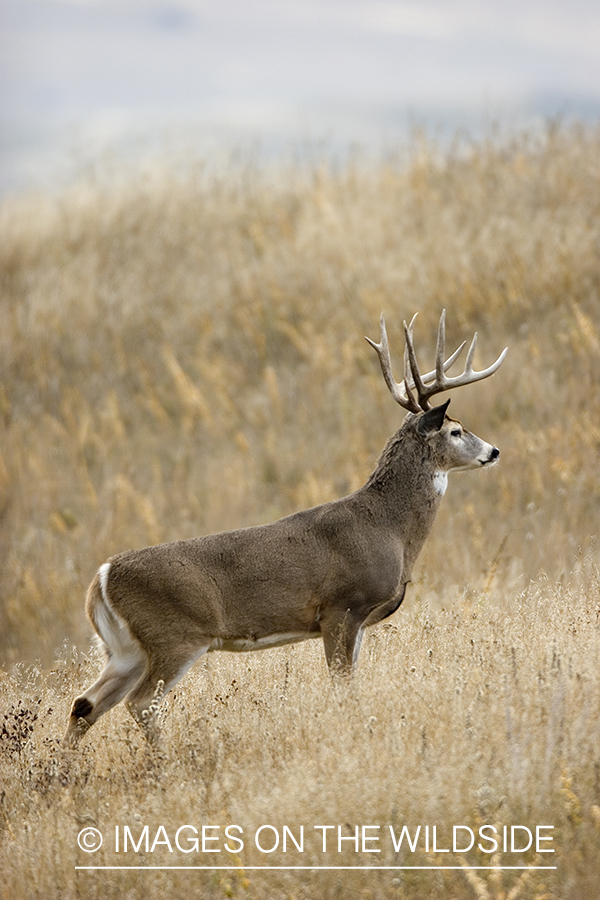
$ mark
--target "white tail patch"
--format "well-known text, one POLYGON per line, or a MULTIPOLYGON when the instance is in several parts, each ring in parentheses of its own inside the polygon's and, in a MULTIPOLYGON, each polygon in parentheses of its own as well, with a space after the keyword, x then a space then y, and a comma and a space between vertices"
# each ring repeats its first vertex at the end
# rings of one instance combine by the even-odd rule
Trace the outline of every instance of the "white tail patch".
POLYGON ((101 643, 107 652, 113 668, 119 671, 127 671, 147 662, 147 655, 138 641, 132 634, 125 620, 115 612, 110 602, 108 591, 108 577, 111 563, 104 563, 99 570, 99 578, 102 597, 102 602, 95 605, 92 611, 91 615, 101 643))
POLYGON ((440 496, 444 496, 447 488, 448 482, 448 473, 444 471, 436 471, 433 476, 433 484, 435 492, 440 496))
POLYGON ((102 596, 105 602, 108 602, 108 595, 107 591, 108 577, 110 569, 110 563, 107 562, 100 566, 98 573, 99 577, 102 596))

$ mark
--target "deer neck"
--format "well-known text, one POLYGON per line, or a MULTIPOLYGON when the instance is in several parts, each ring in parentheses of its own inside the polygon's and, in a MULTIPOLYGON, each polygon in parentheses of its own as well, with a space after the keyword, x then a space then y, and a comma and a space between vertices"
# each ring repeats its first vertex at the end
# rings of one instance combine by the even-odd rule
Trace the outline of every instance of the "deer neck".
POLYGON ((447 484, 447 474, 439 471, 426 443, 411 433, 405 434, 402 429, 388 441, 377 466, 364 488, 369 498, 369 506, 372 512, 386 529, 396 534, 403 547, 405 568, 404 575, 406 580, 410 579, 412 567, 431 529, 447 484))

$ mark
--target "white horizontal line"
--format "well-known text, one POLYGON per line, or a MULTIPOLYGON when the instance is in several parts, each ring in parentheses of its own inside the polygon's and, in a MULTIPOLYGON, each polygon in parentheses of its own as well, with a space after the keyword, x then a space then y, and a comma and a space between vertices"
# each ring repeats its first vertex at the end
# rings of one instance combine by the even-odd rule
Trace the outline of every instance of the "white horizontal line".
POLYGON ((120 866, 102 865, 104 866, 75 866, 76 870, 193 870, 226 870, 239 871, 262 870, 310 870, 314 871, 323 870, 396 870, 494 870, 498 871, 509 870, 524 870, 528 871, 541 870, 555 870, 558 866, 434 866, 377 866, 373 865, 365 866, 266 866, 195 866, 191 865, 173 866, 166 865, 120 866))

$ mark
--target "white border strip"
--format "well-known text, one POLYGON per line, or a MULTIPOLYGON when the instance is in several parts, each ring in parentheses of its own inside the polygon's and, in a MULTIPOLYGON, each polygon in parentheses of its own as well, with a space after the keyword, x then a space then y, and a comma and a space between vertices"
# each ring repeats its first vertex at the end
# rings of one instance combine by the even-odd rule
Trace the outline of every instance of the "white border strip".
POLYGON ((354 870, 369 871, 392 870, 396 871, 409 870, 493 870, 497 871, 518 870, 530 871, 549 870, 556 870, 558 866, 432 866, 319 866, 194 866, 190 865, 174 866, 165 865, 125 866, 75 866, 75 870, 209 870, 213 871, 222 870, 239 871, 237 872, 263 870, 267 871, 278 870, 292 871, 297 870, 309 870, 313 871, 326 870, 354 870))

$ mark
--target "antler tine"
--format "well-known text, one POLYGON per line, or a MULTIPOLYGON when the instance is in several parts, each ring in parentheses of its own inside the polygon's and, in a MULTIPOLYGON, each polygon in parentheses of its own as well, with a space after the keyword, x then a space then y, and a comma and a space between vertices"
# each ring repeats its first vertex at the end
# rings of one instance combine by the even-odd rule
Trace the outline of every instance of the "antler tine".
POLYGON ((435 370, 424 375, 420 373, 413 342, 413 331, 416 313, 408 325, 404 322, 406 344, 404 358, 404 384, 396 382, 393 375, 384 315, 380 318, 381 337, 380 344, 367 337, 368 343, 377 351, 384 379, 396 402, 408 411, 415 413, 432 408, 429 399, 436 394, 461 386, 477 382, 494 374, 504 360, 508 348, 505 348, 495 362, 490 366, 478 372, 473 369, 473 362, 477 341, 477 333, 475 333, 468 349, 464 371, 461 375, 450 377, 445 374, 459 356, 466 345, 465 340, 445 362, 445 309, 440 318, 437 341, 435 370), (418 403, 411 390, 416 389, 418 397, 418 403))
POLYGON ((445 346, 445 322, 446 310, 443 308, 440 318, 436 349, 436 368, 435 372, 437 381, 443 380, 444 371, 443 362, 444 364, 445 346))
MULTIPOLYGON (((425 388, 420 372, 413 343, 413 329, 417 314, 415 313, 412 318, 409 325, 404 320, 405 342, 404 369, 405 376, 404 381, 406 393, 415 402, 412 394, 410 388, 415 387, 419 396, 419 402, 421 395, 425 388), (410 377, 412 374, 412 384, 410 377)), ((416 409, 423 409, 422 405, 416 409)))
MULTIPOLYGON (((438 360, 441 360, 441 366, 444 373, 451 367, 462 352, 467 342, 463 341, 459 347, 451 355, 446 361, 443 361, 443 355, 445 351, 445 329, 443 326, 441 338, 439 328, 438 331, 438 342, 436 352, 436 369, 421 376, 421 381, 426 386, 438 377, 438 360)), ((413 325, 417 315, 415 313, 408 327, 412 342, 413 325)), ((412 378, 409 382, 409 388, 416 387, 412 378)), ((405 361, 407 358, 407 352, 405 348, 405 361)))
POLYGON ((412 376, 412 381, 405 376, 406 391, 410 392, 410 388, 416 387, 419 399, 419 409, 426 410, 430 408, 428 398, 438 391, 433 389, 435 385, 445 382, 445 372, 451 367, 462 352, 466 344, 464 340, 448 359, 444 361, 445 349, 445 308, 440 316, 436 349, 436 369, 423 375, 420 374, 413 341, 413 327, 416 317, 416 313, 407 329, 405 322, 406 345, 405 356, 405 374, 408 370, 412 376), (410 361, 410 370, 407 368, 410 361))
POLYGON ((475 350, 477 343, 478 334, 475 332, 468 350, 467 355, 465 366, 465 373, 473 373, 473 367, 472 367, 475 350))
POLYGON ((416 413, 421 411, 409 389, 405 379, 405 384, 406 396, 403 392, 402 385, 396 382, 393 375, 387 335, 384 316, 382 312, 380 319, 381 341, 377 343, 368 337, 366 337, 367 342, 375 349, 378 355, 384 379, 395 401, 404 408, 411 412, 416 413))
MULTIPOLYGON (((508 348, 504 349, 496 361, 490 366, 478 372, 473 369, 473 362, 477 341, 477 332, 474 334, 467 353, 464 372, 460 376, 449 377, 444 374, 449 367, 448 363, 442 365, 445 339, 445 309, 440 319, 436 357, 436 370, 434 382, 425 384, 423 392, 419 391, 419 402, 423 408, 428 408, 428 401, 431 396, 440 392, 479 381, 494 374, 505 358, 508 348)), ((454 361, 467 343, 463 342, 456 352, 450 359, 454 361)))

